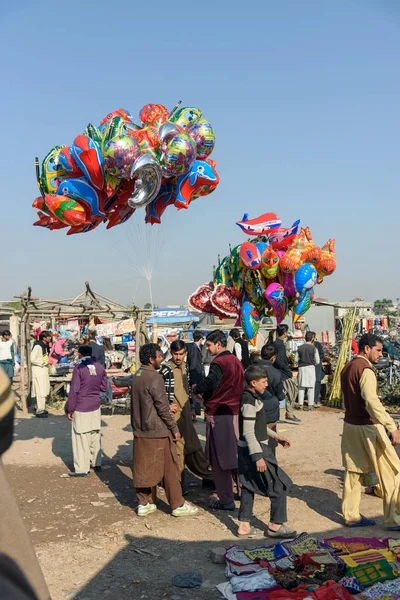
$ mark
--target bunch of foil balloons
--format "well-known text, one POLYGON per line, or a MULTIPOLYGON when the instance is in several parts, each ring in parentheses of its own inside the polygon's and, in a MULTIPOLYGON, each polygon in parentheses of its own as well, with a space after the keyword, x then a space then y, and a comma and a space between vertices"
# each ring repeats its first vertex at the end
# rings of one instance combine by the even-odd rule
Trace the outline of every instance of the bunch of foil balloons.
POLYGON ((88 124, 82 134, 78 135, 70 146, 54 146, 44 159, 41 166, 36 158, 36 176, 41 195, 32 204, 38 211, 38 220, 33 224, 53 230, 70 227, 66 235, 90 231, 103 222, 107 222, 107 229, 125 222, 131 217, 137 208, 146 207, 145 222, 151 224, 160 223, 162 215, 167 207, 173 204, 178 210, 189 207, 190 203, 197 198, 211 193, 217 187, 219 180, 215 161, 209 159, 215 144, 214 129, 197 107, 182 107, 179 102, 172 111, 160 104, 146 104, 140 112, 140 125, 136 124, 129 111, 122 109, 111 112, 96 126, 88 124))
POLYGON ((276 317, 278 326, 291 310, 294 323, 309 309, 314 297, 313 290, 315 285, 321 283, 325 277, 330 275, 336 270, 335 239, 329 239, 321 248, 314 243, 309 227, 301 228, 299 219, 289 228, 281 228, 281 221, 275 213, 266 213, 254 219, 249 219, 247 214, 236 224, 252 238, 231 249, 229 255, 222 259, 215 270, 213 281, 199 287, 189 298, 189 303, 192 308, 200 312, 212 313, 222 319, 235 317, 249 340, 254 341, 257 335, 261 319, 267 315, 276 317))

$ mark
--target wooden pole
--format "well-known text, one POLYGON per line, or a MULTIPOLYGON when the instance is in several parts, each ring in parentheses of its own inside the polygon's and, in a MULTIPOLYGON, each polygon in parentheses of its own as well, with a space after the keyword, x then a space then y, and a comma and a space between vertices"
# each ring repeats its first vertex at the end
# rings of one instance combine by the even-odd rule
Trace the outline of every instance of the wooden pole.
POLYGON ((22 316, 20 325, 21 363, 20 388, 20 394, 23 412, 26 413, 28 409, 27 404, 27 368, 26 345, 26 312, 22 316))
POLYGON ((26 316, 25 327, 25 343, 26 353, 27 375, 27 398, 30 394, 32 377, 32 368, 30 358, 30 352, 31 348, 30 343, 30 323, 29 312, 26 316))

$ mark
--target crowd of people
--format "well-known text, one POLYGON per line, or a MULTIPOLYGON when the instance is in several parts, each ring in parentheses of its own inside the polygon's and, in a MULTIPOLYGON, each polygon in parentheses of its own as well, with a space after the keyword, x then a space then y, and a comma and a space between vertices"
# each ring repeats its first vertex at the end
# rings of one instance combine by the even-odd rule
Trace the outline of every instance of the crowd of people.
MULTIPOLYGON (((293 413, 295 400, 301 409, 307 393, 309 411, 313 410, 322 349, 315 344, 315 334, 307 332, 304 343, 298 347, 299 361, 298 385, 294 382, 285 351, 286 328, 281 326, 275 343, 263 346, 260 357, 249 359, 234 330, 229 337, 219 330, 213 331, 206 338, 198 331, 192 344, 176 339, 170 346, 170 358, 166 361, 159 345, 153 342, 140 347, 140 369, 132 376, 131 422, 133 433, 133 482, 138 500, 137 515, 146 516, 156 511, 157 486, 162 485, 174 517, 196 515, 198 508, 186 501, 185 468, 201 479, 203 488, 216 490, 209 502, 209 510, 235 511, 235 499, 240 499, 238 537, 254 537, 251 521, 255 494, 269 497, 271 504, 267 535, 274 538, 291 538, 296 534, 287 523, 287 499, 292 481, 279 466, 276 455, 277 446, 290 447, 290 441, 279 435, 280 403, 286 401, 286 420, 297 425, 301 422, 293 413), (206 424, 206 441, 204 451, 192 419, 196 404, 203 407, 206 424), (202 361, 206 351, 212 358, 207 375, 202 361), (227 350, 230 336, 233 342, 233 352, 227 350), (245 370, 243 360, 249 363, 245 370)), ((377 336, 366 334, 359 341, 359 354, 345 368, 342 375, 345 415, 342 448, 345 477, 343 497, 344 524, 351 528, 375 524, 359 513, 363 473, 375 472, 382 490, 385 524, 391 530, 400 530, 400 461, 394 448, 400 441, 397 425, 385 410, 377 395, 375 375, 372 366, 382 354, 382 343, 377 336)), ((73 428, 74 477, 90 476, 90 467, 100 469, 100 394, 105 384, 104 367, 93 358, 90 345, 80 348, 82 362, 75 367, 67 409, 73 428)))
MULTIPOLYGON (((209 502, 209 510, 235 511, 235 500, 240 499, 238 537, 253 537, 251 521, 255 493, 267 497, 272 501, 267 533, 270 537, 289 538, 296 534, 287 524, 287 499, 292 481, 277 463, 276 446, 290 447, 290 441, 279 434, 281 402, 286 404, 286 422, 301 426, 301 421, 294 413, 295 407, 303 409, 306 394, 309 410, 314 410, 319 391, 323 350, 312 331, 306 333, 304 343, 298 346, 298 376, 295 382, 286 353, 287 326, 279 325, 275 342, 265 344, 259 355, 249 354, 247 341, 242 338, 238 329, 233 329, 228 336, 218 329, 205 336, 199 331, 195 332, 193 342, 172 341, 167 359, 157 343, 147 343, 140 348, 140 368, 132 375, 131 396, 131 422, 133 433, 133 481, 138 501, 137 515, 146 516, 156 511, 157 486, 162 485, 174 517, 195 515, 198 509, 184 499, 188 491, 185 481, 185 468, 202 480, 202 487, 216 492, 209 502), (206 442, 204 450, 194 423, 202 408, 206 425, 206 442)), ((352 527, 375 525, 359 513, 363 475, 375 473, 383 500, 385 525, 392 530, 400 530, 400 461, 395 449, 400 442, 397 424, 384 408, 377 394, 376 376, 373 367, 382 355, 382 341, 375 334, 365 334, 359 339, 357 356, 342 371, 342 388, 345 413, 342 441, 342 455, 345 472, 343 496, 343 514, 345 526, 352 527)), ((94 333, 90 342, 79 346, 79 359, 73 371, 69 395, 65 410, 72 423, 72 443, 74 467, 68 477, 89 477, 91 468, 101 470, 101 393, 107 389, 107 376, 104 364, 104 350, 96 343, 94 333)), ((43 330, 32 349, 32 394, 37 400, 37 416, 46 415, 45 400, 48 393, 47 366, 51 333, 43 330)), ((9 341, 7 331, 0 348, 1 364, 7 374, 9 341)))

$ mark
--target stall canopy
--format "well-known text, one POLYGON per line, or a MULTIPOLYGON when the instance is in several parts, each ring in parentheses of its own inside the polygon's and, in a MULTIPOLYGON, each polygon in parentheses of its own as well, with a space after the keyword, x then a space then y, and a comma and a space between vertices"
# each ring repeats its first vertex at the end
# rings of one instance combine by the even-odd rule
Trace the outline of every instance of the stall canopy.
POLYGON ((148 325, 155 324, 184 324, 196 322, 196 324, 199 320, 199 315, 191 312, 186 308, 182 307, 178 308, 170 308, 160 308, 154 309, 150 317, 146 321, 148 325))

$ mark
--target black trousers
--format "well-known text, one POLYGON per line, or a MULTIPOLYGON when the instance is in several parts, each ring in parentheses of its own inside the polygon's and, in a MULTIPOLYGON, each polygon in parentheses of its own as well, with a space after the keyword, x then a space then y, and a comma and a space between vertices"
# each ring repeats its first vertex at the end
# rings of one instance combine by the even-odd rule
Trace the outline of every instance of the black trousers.
MULTIPOLYGON (((287 494, 283 491, 279 496, 270 498, 271 503, 270 516, 270 523, 282 524, 287 522, 287 494)), ((246 522, 250 522, 253 515, 254 497, 254 493, 246 488, 242 486, 240 508, 238 517, 239 521, 246 522)))
POLYGON ((314 403, 320 403, 321 399, 320 400, 321 390, 321 383, 323 376, 322 365, 320 364, 316 366, 316 379, 314 395, 314 403))

